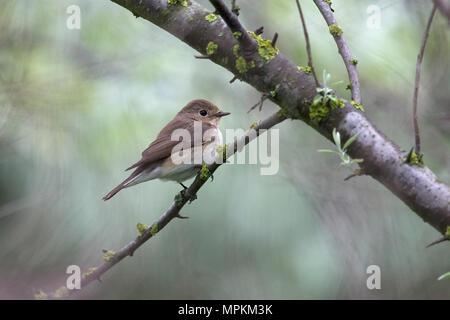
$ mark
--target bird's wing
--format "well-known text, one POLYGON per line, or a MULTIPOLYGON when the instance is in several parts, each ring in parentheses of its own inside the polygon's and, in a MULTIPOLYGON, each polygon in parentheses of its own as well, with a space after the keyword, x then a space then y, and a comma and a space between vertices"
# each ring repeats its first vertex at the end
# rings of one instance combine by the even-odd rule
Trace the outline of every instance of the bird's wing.
MULTIPOLYGON (((166 158, 170 156, 174 147, 183 140, 176 141, 172 141, 171 138, 172 132, 177 129, 185 129, 191 133, 191 148, 196 143, 194 133, 194 120, 187 122, 176 117, 164 127, 158 135, 156 139, 142 152, 142 158, 137 162, 130 167, 125 170, 129 170, 145 164, 146 164, 166 158)), ((203 143, 203 133, 214 126, 208 123, 202 122, 202 141, 198 143, 203 143)))

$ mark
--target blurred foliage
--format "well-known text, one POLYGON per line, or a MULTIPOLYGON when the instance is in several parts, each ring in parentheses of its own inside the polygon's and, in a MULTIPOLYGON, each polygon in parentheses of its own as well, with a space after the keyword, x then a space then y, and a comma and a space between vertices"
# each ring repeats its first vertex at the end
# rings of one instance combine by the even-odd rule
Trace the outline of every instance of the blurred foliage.
MULTIPOLYGON (((233 115, 222 120, 222 128, 244 128, 276 110, 276 106, 266 102, 262 112, 245 113, 259 98, 259 93, 245 83, 228 83, 233 74, 206 60, 196 60, 192 49, 161 29, 108 1, 71 0, 51 1, 1 0, 0 25, 0 191, 0 298, 30 298, 41 290, 53 290, 64 284, 67 265, 78 264, 84 271, 102 262, 102 248, 117 250, 137 235, 136 222, 151 224, 168 206, 180 188, 177 184, 153 181, 125 190, 106 203, 99 199, 127 176, 122 170, 139 159, 140 153, 179 109, 192 99, 205 97, 233 115), (66 8, 73 3, 81 7, 81 30, 68 30, 66 8)), ((82 293, 81 298, 163 299, 172 298, 256 299, 341 298, 449 298, 449 281, 436 281, 437 277, 450 269, 447 243, 424 250, 426 245, 440 236, 385 188, 368 177, 357 177, 344 183, 348 170, 336 170, 337 160, 315 151, 332 145, 311 129, 298 121, 287 121, 279 126, 281 142, 281 170, 277 176, 261 176, 256 165, 224 166, 216 172, 214 181, 201 190, 197 200, 182 211, 192 219, 175 221, 137 252, 107 273, 102 284, 94 283, 82 293), (381 266, 382 289, 371 291, 366 288, 366 267, 372 264, 381 266)), ((372 1, 332 1, 336 17, 359 64, 363 101, 367 116, 404 149, 409 149, 414 141, 412 129, 412 95, 416 58, 430 6, 429 1, 384 0, 372 1), (381 8, 381 24, 379 30, 366 28, 367 8, 370 3, 381 8)), ((438 14, 433 25, 424 59, 419 106, 423 150, 426 164, 444 181, 449 182, 449 82, 450 31, 444 19, 438 14)), ((242 22, 252 31, 264 24, 267 39, 279 32, 279 49, 299 65, 306 65, 305 47, 295 1, 239 1, 242 22)), ((312 2, 303 3, 317 72, 325 69, 344 83, 337 92, 348 99, 346 71, 324 21, 312 2)), ((210 9, 209 1, 199 1, 210 9)))

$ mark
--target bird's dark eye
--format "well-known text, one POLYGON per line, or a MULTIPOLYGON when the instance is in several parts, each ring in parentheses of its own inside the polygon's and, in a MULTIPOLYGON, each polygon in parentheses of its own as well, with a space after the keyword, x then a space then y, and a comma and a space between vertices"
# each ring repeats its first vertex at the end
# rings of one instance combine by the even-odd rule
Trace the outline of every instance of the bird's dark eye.
POLYGON ((207 111, 205 110, 200 110, 199 114, 202 116, 206 116, 207 115, 207 111))

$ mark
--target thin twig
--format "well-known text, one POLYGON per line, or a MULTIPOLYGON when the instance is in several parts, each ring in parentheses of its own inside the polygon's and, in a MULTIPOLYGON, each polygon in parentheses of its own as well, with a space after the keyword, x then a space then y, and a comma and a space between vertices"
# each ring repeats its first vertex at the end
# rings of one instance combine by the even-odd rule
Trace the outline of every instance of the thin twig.
POLYGON ((278 39, 278 34, 276 31, 274 35, 271 43, 274 48, 278 39))
POLYGON ((259 35, 263 34, 264 30, 264 26, 262 26, 260 27, 254 31, 255 35, 259 35))
POLYGON ((435 6, 440 10, 441 14, 445 16, 447 19, 450 26, 450 3, 445 3, 444 0, 433 0, 435 6))
POLYGON ((232 7, 231 11, 237 15, 238 17, 239 15, 239 13, 240 7, 236 5, 236 0, 232 0, 232 7))
MULTIPOLYGON (((189 187, 175 197, 174 201, 169 207, 155 222, 132 241, 116 252, 111 257, 84 276, 81 281, 81 289, 83 289, 92 282, 99 279, 104 274, 115 265, 128 256, 132 256, 135 251, 143 244, 153 237, 159 232, 174 218, 180 217, 179 212, 191 199, 196 199, 196 195, 199 189, 208 181, 198 175, 189 187)), ((228 144, 225 153, 226 160, 238 151, 238 147, 246 145, 261 133, 285 120, 287 118, 276 113, 258 123, 254 128, 238 139, 236 138, 232 144, 228 144)), ((213 163, 207 167, 211 176, 222 163, 213 163)), ((73 290, 68 293, 73 294, 80 292, 80 290, 73 290)), ((103 252, 110 252, 110 251, 103 249, 103 252)), ((58 298, 53 296, 47 296, 50 298, 58 298)))
POLYGON ((193 56, 197 59, 211 59, 211 56, 207 55, 195 55, 193 56))
POLYGON ((246 112, 249 113, 256 108, 259 107, 259 112, 260 110, 261 112, 264 101, 270 97, 270 94, 266 93, 263 93, 260 98, 261 99, 246 112))
POLYGON ((309 38, 309 36, 306 25, 305 21, 301 7, 299 0, 296 0, 297 5, 300 16, 304 34, 306 44, 306 48, 308 57, 308 65, 311 69, 311 71, 315 81, 316 87, 320 87, 313 65, 311 49, 309 38))
POLYGON ((435 241, 434 241, 425 247, 428 248, 437 244, 447 241, 449 241, 449 240, 448 236, 445 236, 441 238, 435 241))
MULTIPOLYGON (((361 103, 361 99, 359 79, 356 64, 348 46, 342 34, 338 33, 339 34, 333 35, 333 37, 337 45, 339 53, 343 60, 348 73, 349 78, 351 85, 352 100, 358 103, 361 103)), ((322 0, 314 0, 315 3, 325 20, 328 26, 338 25, 329 4, 322 0)))
POLYGON ((415 150, 416 154, 419 154, 421 145, 420 137, 418 120, 417 111, 418 99, 419 87, 421 72, 421 67, 424 55, 426 45, 429 35, 430 28, 436 11, 436 5, 433 5, 433 7, 428 20, 424 35, 423 35, 421 47, 417 59, 415 81, 414 93, 413 98, 413 121, 415 137, 415 150))
POLYGON ((363 169, 356 169, 353 173, 345 178, 344 181, 347 181, 354 177, 359 176, 365 175, 364 174, 362 170, 363 169))
POLYGON ((244 50, 244 55, 251 54, 257 50, 257 43, 250 35, 240 22, 236 14, 231 11, 224 3, 222 0, 210 0, 211 3, 231 30, 233 32, 240 32, 241 34, 238 40, 242 45, 244 50))

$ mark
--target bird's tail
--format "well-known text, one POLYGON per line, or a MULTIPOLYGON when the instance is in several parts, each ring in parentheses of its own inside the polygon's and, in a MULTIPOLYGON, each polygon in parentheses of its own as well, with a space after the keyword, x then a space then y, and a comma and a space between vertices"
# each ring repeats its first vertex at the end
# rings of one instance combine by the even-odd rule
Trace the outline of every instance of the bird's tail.
POLYGON ((117 186, 106 195, 102 198, 102 200, 106 201, 110 199, 111 198, 122 189, 124 188, 125 181, 123 182, 117 186))
POLYGON ((110 199, 117 193, 124 188, 126 188, 127 187, 129 182, 142 172, 145 169, 142 167, 138 167, 130 176, 112 190, 106 195, 102 198, 105 202, 106 201, 110 199))

